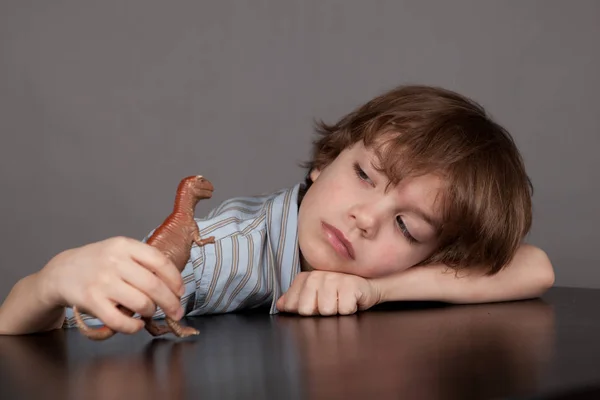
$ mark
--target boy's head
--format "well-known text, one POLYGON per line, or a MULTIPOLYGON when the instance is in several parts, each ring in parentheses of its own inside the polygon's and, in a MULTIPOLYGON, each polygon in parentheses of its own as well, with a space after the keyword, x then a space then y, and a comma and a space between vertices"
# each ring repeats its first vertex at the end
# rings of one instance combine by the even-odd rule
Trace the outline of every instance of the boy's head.
POLYGON ((453 268, 484 267, 489 274, 496 273, 509 262, 531 225, 531 185, 519 153, 510 135, 487 116, 483 108, 471 100, 445 89, 423 86, 402 86, 375 98, 344 117, 334 125, 318 124, 319 139, 315 141, 312 160, 308 164, 307 187, 299 209, 299 245, 306 265, 318 269, 345 272, 363 276, 378 276, 420 265, 443 263, 453 268))

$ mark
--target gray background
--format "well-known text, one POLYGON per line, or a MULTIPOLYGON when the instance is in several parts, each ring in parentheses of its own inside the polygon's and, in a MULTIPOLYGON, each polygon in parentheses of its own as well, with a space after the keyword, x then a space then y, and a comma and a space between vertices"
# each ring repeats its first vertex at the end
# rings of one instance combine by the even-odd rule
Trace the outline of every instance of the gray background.
POLYGON ((198 205, 198 216, 230 196, 260 193, 293 185, 305 176, 298 163, 308 158, 314 117, 331 122, 373 96, 401 83, 438 84, 475 98, 515 136, 534 184, 534 225, 528 241, 546 250, 555 265, 558 286, 600 287, 597 244, 600 109, 600 1, 204 1, 3 1, 0 5, 0 148, 1 206, 0 299, 19 278, 38 270, 58 251, 117 235, 141 238, 170 212, 178 179, 196 172, 208 176, 217 187, 213 199, 198 205))

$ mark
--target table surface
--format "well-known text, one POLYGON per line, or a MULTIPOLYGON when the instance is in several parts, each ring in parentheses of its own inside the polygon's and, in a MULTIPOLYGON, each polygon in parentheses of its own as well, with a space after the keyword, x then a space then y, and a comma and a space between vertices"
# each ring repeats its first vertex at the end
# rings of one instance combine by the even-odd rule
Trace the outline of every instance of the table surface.
POLYGON ((195 338, 178 339, 171 335, 153 339, 144 330, 134 335, 118 335, 104 342, 89 341, 76 330, 60 330, 48 333, 15 337, 0 337, 0 398, 91 399, 228 399, 232 398, 271 399, 403 398, 411 399, 527 399, 600 398, 600 290, 565 288, 553 288, 540 299, 481 305, 452 305, 424 302, 387 304, 350 316, 329 317, 271 316, 266 313, 230 314, 185 319, 184 323, 198 328, 201 333, 195 338))

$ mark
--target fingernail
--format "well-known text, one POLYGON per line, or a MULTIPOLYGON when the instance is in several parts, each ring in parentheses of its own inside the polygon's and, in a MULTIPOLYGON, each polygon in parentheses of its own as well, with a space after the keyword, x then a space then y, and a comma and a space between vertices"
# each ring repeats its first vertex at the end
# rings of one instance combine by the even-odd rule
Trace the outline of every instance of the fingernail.
POLYGON ((178 294, 181 296, 183 296, 185 292, 185 286, 183 286, 179 289, 178 294))

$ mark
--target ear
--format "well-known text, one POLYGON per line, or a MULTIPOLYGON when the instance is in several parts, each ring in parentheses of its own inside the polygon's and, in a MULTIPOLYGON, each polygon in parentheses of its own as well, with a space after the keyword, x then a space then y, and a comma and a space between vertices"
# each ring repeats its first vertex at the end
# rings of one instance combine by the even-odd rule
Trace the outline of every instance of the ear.
POLYGON ((313 183, 314 183, 320 174, 321 173, 320 169, 315 168, 313 169, 312 169, 309 176, 313 183))

